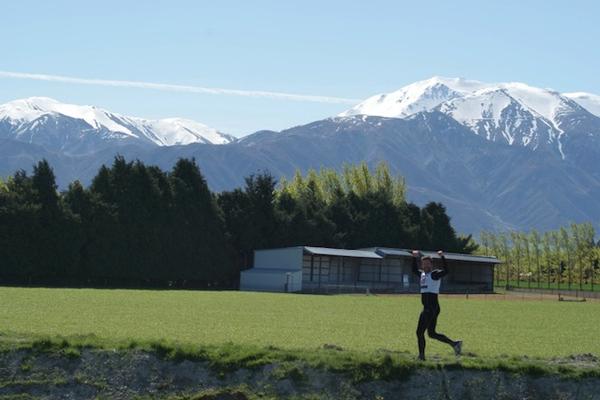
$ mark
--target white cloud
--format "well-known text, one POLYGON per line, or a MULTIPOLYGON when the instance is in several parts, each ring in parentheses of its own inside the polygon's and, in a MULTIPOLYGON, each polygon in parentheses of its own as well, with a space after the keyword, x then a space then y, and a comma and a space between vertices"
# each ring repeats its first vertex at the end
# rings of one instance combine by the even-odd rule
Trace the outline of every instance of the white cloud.
POLYGON ((35 80, 53 82, 103 86, 136 88, 167 91, 236 96, 268 98, 275 99, 322 103, 355 104, 363 100, 346 98, 315 95, 308 95, 288 93, 264 91, 215 88, 159 83, 138 81, 91 79, 65 76, 4 71, 0 71, 0 78, 19 79, 35 80))

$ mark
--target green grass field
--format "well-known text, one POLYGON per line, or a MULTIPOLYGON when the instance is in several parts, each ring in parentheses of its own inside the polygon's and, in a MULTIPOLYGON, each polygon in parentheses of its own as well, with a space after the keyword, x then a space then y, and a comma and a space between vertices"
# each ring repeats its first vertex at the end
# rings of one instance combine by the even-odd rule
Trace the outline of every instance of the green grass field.
MULTIPOLYGON (((594 281, 594 286, 590 283, 583 283, 580 288, 579 282, 572 282, 570 286, 564 282, 559 285, 555 282, 540 281, 539 286, 537 282, 524 280, 516 281, 518 280, 510 280, 508 284, 512 287, 539 289, 550 289, 555 290, 559 289, 565 291, 569 290, 575 292, 580 290, 585 291, 589 291, 600 292, 600 283, 594 281)), ((506 280, 498 280, 494 283, 496 288, 504 288, 506 285, 506 280)))
MULTIPOLYGON (((242 345, 273 346, 285 349, 316 349, 328 343, 350 350, 369 351, 384 349, 416 353, 415 325, 420 311, 420 302, 417 296, 331 296, 274 294, 231 292, 114 290, 14 288, 0 288, 0 330, 5 337, 70 336, 95 334, 99 339, 119 341, 134 340, 139 341, 166 340, 186 344, 219 344, 228 342, 242 345)), ((438 330, 451 337, 464 340, 464 351, 480 356, 523 355, 543 358, 585 353, 600 354, 600 302, 577 303, 544 301, 514 301, 443 298, 438 330)), ((448 346, 428 340, 428 354, 450 355, 452 351, 448 346)))

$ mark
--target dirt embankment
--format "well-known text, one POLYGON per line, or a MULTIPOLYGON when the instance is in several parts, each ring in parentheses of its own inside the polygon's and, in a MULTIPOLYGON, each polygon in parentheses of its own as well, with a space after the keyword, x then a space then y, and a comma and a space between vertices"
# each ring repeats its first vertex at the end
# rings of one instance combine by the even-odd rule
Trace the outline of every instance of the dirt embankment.
POLYGON ((252 369, 241 369, 215 372, 206 362, 165 360, 152 353, 141 351, 84 350, 79 354, 38 353, 28 350, 0 352, 0 399, 106 399, 159 398, 233 400, 260 399, 369 399, 378 400, 401 399, 600 399, 600 378, 563 379, 557 376, 530 376, 499 371, 483 371, 459 369, 421 368, 407 375, 385 381, 361 381, 344 374, 313 368, 296 361, 266 365, 252 369))

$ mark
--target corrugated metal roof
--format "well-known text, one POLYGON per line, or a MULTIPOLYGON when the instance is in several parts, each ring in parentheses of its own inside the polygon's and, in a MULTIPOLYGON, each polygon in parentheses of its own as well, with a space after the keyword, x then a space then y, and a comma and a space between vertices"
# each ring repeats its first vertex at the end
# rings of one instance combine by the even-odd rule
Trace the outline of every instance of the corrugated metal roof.
POLYGON ((304 249, 307 253, 315 255, 326 255, 331 256, 350 257, 361 258, 382 259, 382 256, 373 251, 363 250, 352 250, 340 249, 317 247, 313 247, 305 246, 304 249))
POLYGON ((383 255, 384 256, 401 256, 412 257, 412 255, 411 250, 398 249, 392 248, 376 248, 375 251, 379 254, 383 255))
MULTIPOLYGON (((444 253, 447 260, 462 261, 484 263, 498 264, 502 262, 495 257, 489 256, 474 255, 454 253, 444 253)), ((374 251, 384 256, 398 256, 411 257, 412 255, 411 250, 404 249, 386 248, 378 248, 374 251)), ((433 258, 440 258, 437 253, 438 252, 422 251, 423 255, 429 256, 433 258)))
POLYGON ((281 268, 258 268, 254 267, 252 268, 240 271, 242 273, 260 274, 279 273, 288 273, 292 274, 302 272, 299 270, 293 270, 281 268))

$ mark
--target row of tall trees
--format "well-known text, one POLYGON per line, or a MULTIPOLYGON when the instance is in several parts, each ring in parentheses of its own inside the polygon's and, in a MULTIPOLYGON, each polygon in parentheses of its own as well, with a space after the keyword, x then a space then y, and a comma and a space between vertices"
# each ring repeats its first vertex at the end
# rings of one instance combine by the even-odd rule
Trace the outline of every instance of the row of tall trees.
POLYGON ((514 231, 506 233, 481 232, 479 252, 483 254, 493 255, 504 261, 503 265, 496 269, 496 281, 504 284, 521 286, 582 289, 593 289, 595 277, 600 277, 600 249, 595 241, 595 229, 590 223, 574 224, 556 230, 548 231, 541 234, 537 231, 523 232, 514 231))
POLYGON ((182 286, 190 282, 205 285, 225 285, 235 275, 230 246, 223 224, 222 216, 214 195, 210 191, 196 164, 191 160, 180 159, 168 175, 156 167, 149 167, 140 162, 128 162, 118 156, 110 168, 102 166, 89 188, 85 188, 78 182, 72 183, 64 193, 58 193, 52 169, 46 161, 39 162, 30 178, 21 170, 6 182, 0 197, 0 276, 10 282, 51 283, 68 285, 72 283, 121 286, 142 285, 146 286, 171 284, 182 286))
POLYGON ((430 249, 443 249, 456 252, 472 252, 476 247, 470 236, 458 236, 452 227, 445 208, 442 204, 432 202, 421 208, 405 200, 405 185, 403 179, 391 175, 386 164, 381 164, 372 172, 365 163, 355 166, 345 165, 341 174, 332 169, 311 170, 304 175, 297 171, 292 180, 282 179, 279 184, 272 176, 265 174, 247 178, 245 188, 221 193, 217 199, 225 217, 226 228, 237 252, 238 266, 249 265, 253 250, 259 248, 304 245, 324 246, 344 248, 358 248, 376 246, 430 249))
POLYGON ((282 180, 279 184, 268 172, 247 177, 244 187, 220 193, 212 193, 194 160, 180 159, 171 171, 166 172, 138 161, 128 163, 123 157, 116 157, 111 167, 102 166, 88 188, 75 181, 63 192, 58 191, 51 166, 44 160, 35 165, 31 177, 21 170, 0 185, 0 281, 11 283, 106 286, 235 287, 241 269, 251 266, 253 249, 282 246, 309 245, 355 248, 371 246, 404 247, 468 252, 475 249, 470 237, 457 237, 444 208, 440 203, 431 203, 422 208, 406 202, 404 180, 392 176, 383 163, 373 173, 365 164, 345 167, 341 175, 333 170, 310 171, 304 176, 297 172, 292 181, 282 180))

